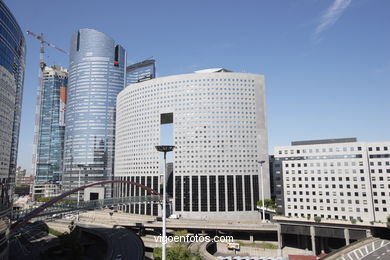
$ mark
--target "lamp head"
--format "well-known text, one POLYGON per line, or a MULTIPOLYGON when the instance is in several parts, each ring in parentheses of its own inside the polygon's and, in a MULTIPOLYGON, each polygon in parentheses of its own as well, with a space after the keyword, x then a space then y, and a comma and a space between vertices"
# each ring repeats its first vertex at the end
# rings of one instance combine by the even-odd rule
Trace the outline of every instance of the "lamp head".
POLYGON ((159 145, 161 146, 155 146, 156 150, 160 152, 170 152, 174 150, 175 146, 163 145, 159 145))

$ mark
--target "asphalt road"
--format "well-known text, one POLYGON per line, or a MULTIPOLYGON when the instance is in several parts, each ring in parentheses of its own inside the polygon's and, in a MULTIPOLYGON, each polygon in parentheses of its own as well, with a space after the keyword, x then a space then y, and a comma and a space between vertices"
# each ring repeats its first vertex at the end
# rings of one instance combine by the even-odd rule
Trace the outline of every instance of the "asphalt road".
POLYGON ((375 250, 364 257, 360 259, 364 260, 389 260, 390 258, 390 241, 386 240, 380 240, 382 241, 378 248, 374 249, 375 250))
POLYGON ((389 260, 390 258, 390 241, 381 239, 362 246, 349 252, 343 256, 342 256, 336 259, 338 260, 389 260))

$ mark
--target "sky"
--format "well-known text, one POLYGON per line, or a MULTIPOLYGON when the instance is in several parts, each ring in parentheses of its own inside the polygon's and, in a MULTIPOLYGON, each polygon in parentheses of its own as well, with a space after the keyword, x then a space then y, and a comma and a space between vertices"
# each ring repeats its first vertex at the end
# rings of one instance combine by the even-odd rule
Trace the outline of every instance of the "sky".
MULTIPOLYGON (((350 137, 357 137, 359 141, 371 142, 390 141, 390 30, 390 0, 257 0, 167 0, 163 1, 151 0, 138 1, 120 0, 70 0, 64 1, 42 0, 3 0, 11 10, 23 30, 30 30, 36 33, 43 33, 48 41, 64 49, 68 49, 71 35, 80 28, 94 28, 110 36, 127 50, 129 63, 136 62, 152 57, 156 60, 157 76, 163 76, 186 73, 205 68, 222 67, 235 71, 263 74, 265 78, 269 151, 273 154, 273 147, 289 145, 291 141, 298 140, 350 137)), ((39 42, 26 34, 27 50, 23 105, 18 164, 31 173, 32 146, 39 57, 39 42)), ((48 65, 58 64, 67 67, 69 57, 46 46, 45 60, 48 65)))

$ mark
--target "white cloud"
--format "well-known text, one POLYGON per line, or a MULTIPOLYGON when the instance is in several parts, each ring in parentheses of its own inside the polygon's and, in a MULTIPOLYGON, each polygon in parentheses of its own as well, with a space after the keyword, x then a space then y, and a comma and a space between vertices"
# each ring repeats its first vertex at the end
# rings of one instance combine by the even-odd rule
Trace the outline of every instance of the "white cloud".
POLYGON ((343 13, 348 7, 352 1, 353 0, 335 0, 331 6, 324 12, 320 19, 320 23, 317 27, 313 35, 314 37, 318 39, 319 35, 325 30, 334 25, 343 13))

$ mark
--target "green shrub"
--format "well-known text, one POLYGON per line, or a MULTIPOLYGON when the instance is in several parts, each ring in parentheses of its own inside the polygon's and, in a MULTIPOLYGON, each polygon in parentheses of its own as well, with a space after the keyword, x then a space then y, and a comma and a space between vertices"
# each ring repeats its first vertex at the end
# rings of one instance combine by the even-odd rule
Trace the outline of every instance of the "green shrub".
POLYGON ((390 214, 387 218, 387 224, 386 222, 387 228, 389 228, 390 230, 390 214))
MULTIPOLYGON (((202 258, 197 254, 195 254, 191 253, 189 249, 184 245, 179 244, 175 244, 175 245, 171 247, 167 247, 166 252, 166 259, 169 260, 202 260, 202 258)), ((154 248, 153 252, 153 256, 155 260, 161 260, 162 258, 162 248, 154 248)))
POLYGON ((48 232, 53 235, 58 237, 62 235, 63 233, 54 229, 50 228, 49 227, 48 232))
POLYGON ((320 223, 321 221, 321 217, 317 216, 315 216, 314 219, 315 222, 320 223))
MULTIPOLYGON (((277 208, 276 202, 274 198, 272 199, 267 199, 263 200, 265 201, 265 206, 266 208, 276 210, 277 208)), ((257 206, 261 207, 263 206, 263 202, 264 201, 260 200, 257 202, 257 206)))

